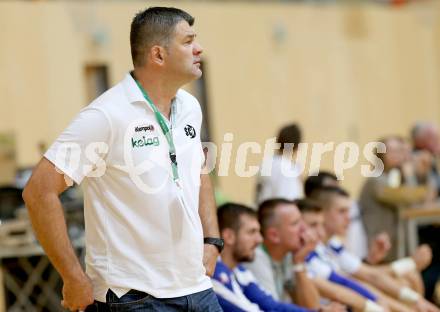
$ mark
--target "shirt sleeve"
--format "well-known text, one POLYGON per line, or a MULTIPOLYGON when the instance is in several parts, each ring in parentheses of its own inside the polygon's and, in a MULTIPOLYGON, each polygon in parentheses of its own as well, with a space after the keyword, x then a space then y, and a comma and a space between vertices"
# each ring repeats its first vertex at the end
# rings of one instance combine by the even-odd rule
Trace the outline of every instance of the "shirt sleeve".
POLYGON ((221 307, 224 310, 222 311, 235 312, 248 312, 248 311, 243 309, 243 308, 238 306, 232 302, 227 300, 227 299, 219 295, 217 295, 217 298, 221 307))
POLYGON ((369 299, 375 302, 377 301, 377 297, 368 290, 363 286, 355 281, 341 275, 333 271, 332 271, 328 281, 332 282, 348 288, 356 292, 365 298, 369 299))
POLYGON ((97 177, 105 173, 105 157, 109 149, 111 134, 111 127, 110 122, 104 112, 96 108, 87 107, 80 112, 73 120, 70 124, 59 136, 50 147, 44 155, 44 157, 54 164, 56 168, 66 175, 76 183, 80 184, 86 176, 97 177))
POLYGON ((338 237, 333 237, 329 242, 329 247, 331 251, 335 256, 335 259, 340 268, 348 274, 352 274, 356 272, 360 269, 361 264, 361 260, 346 249, 338 237))
POLYGON ((313 251, 307 256, 306 261, 307 271, 309 275, 310 278, 315 278, 317 277, 322 278, 327 280, 330 277, 332 270, 331 266, 319 258, 319 256, 316 251, 313 251))

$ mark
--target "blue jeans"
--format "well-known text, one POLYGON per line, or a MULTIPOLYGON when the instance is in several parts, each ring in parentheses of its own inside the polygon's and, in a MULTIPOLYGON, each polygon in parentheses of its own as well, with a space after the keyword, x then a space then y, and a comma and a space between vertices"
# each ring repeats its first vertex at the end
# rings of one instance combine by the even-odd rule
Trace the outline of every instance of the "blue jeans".
POLYGON ((173 298, 156 298, 148 294, 135 290, 131 290, 126 294, 119 298, 109 289, 106 296, 106 303, 95 301, 95 303, 87 308, 85 312, 141 312, 145 311, 176 312, 186 311, 191 312, 221 312, 222 310, 218 302, 216 295, 212 289, 208 289, 208 290, 185 296, 173 298))

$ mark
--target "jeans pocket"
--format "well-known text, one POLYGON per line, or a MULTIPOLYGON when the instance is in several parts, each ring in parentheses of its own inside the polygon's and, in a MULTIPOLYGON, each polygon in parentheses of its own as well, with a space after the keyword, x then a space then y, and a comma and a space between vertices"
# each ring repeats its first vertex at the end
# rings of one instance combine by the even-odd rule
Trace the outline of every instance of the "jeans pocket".
POLYGON ((153 296, 143 292, 135 290, 131 290, 127 293, 119 298, 109 289, 107 295, 107 304, 110 306, 125 306, 132 305, 141 304, 147 301, 148 300, 153 298, 153 296))
POLYGON ((195 311, 206 312, 219 312, 223 311, 219 304, 217 297, 213 289, 209 289, 192 295, 195 302, 197 302, 197 307, 196 305, 195 311))

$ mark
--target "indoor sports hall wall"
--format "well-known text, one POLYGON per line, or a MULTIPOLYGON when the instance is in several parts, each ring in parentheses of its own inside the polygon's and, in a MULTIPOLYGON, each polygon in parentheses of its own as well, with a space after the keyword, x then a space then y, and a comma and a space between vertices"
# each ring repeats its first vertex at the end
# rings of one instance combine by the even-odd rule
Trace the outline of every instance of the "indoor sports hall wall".
MULTIPOLYGON (((263 142, 275 134, 279 126, 295 120, 301 124, 307 142, 352 141, 363 145, 385 134, 407 135, 412 123, 419 120, 440 121, 440 5, 435 1, 394 8, 378 5, 353 6, 321 5, 304 5, 284 3, 220 2, 177 2, 152 1, 147 5, 169 5, 181 7, 195 16, 198 39, 205 49, 204 60, 211 138, 220 148, 225 132, 234 133, 232 160, 239 144, 246 141, 263 142)), ((38 142, 50 143, 72 118, 89 101, 85 73, 87 66, 106 65, 110 85, 117 83, 131 66, 129 47, 129 25, 134 14, 145 6, 145 2, 42 2, 1 1, 0 9, 0 133, 14 136, 16 161, 18 166, 31 166, 39 159, 38 142)), ((225 195, 231 199, 252 203, 255 179, 236 177, 233 161, 228 176, 217 178, 218 184, 225 195)), ((346 171, 344 185, 356 193, 364 178, 357 167, 346 171)), ((250 154, 247 165, 258 165, 262 156, 250 154)), ((332 169, 332 156, 323 157, 323 167, 332 169)), ((366 164, 362 157, 359 164, 366 164)))

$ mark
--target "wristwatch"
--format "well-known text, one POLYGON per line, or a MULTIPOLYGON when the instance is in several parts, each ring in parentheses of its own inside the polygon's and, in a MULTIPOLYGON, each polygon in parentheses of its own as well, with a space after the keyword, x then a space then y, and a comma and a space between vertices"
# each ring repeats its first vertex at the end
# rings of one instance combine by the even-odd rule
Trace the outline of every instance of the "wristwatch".
POLYGON ((224 245, 224 240, 220 238, 209 237, 205 237, 204 240, 204 244, 209 244, 214 245, 218 250, 220 254, 223 249, 224 245))

